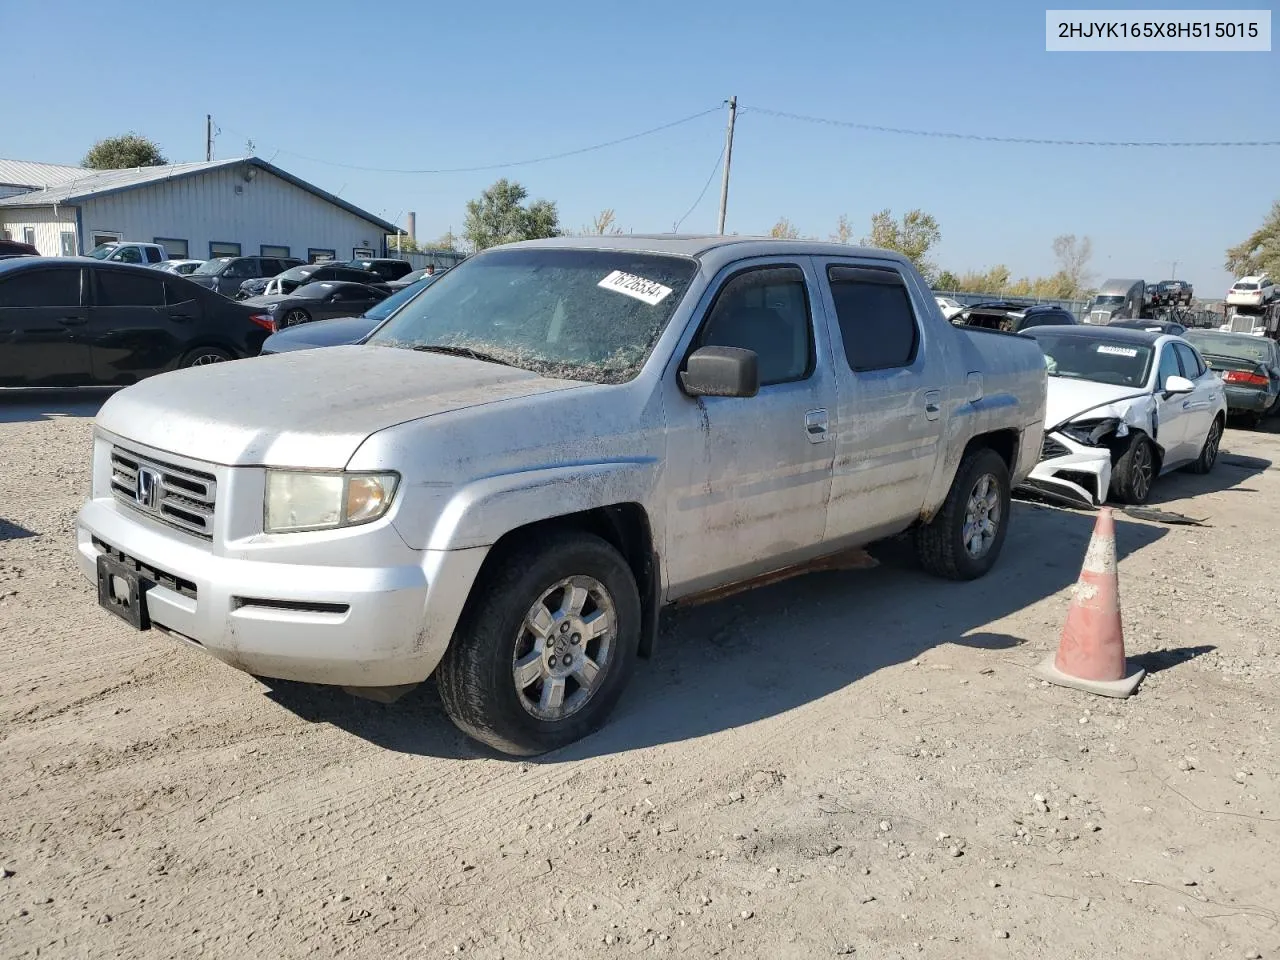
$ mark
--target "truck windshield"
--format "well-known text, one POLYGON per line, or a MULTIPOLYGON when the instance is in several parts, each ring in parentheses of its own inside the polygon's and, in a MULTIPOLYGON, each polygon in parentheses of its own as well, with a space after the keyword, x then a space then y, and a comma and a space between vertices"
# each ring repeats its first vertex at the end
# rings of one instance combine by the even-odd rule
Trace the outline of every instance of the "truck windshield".
POLYGON ((1142 387, 1146 382, 1153 353, 1150 345, 1126 340, 1084 337, 1032 330, 1025 334, 1037 340, 1045 356, 1049 376, 1084 380, 1121 386, 1142 387))
POLYGON ((194 270, 192 275, 201 276, 219 275, 229 264, 232 258, 217 258, 206 261, 194 270))
POLYGON ((1124 295, 1106 295, 1096 297, 1092 306, 1102 306, 1102 307, 1122 305, 1125 301, 1124 295))
POLYGON ((402 348, 460 348, 547 376, 604 383, 621 383, 636 377, 698 270, 696 262, 687 258, 628 251, 545 248, 490 251, 468 260, 449 271, 393 316, 368 343, 402 348))
POLYGON ((115 243, 99 244, 87 254, 90 257, 101 260, 105 259, 119 246, 115 243))

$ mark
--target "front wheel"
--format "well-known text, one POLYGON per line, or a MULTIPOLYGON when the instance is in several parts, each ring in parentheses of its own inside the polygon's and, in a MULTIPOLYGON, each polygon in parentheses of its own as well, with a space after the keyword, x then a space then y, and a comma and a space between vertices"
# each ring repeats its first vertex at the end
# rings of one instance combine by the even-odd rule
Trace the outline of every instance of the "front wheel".
POLYGON ((961 462, 946 500, 932 521, 917 528, 915 535, 916 553, 923 567, 932 574, 952 580, 971 580, 982 576, 990 570, 998 557, 1006 535, 1011 496, 1009 472, 1004 460, 994 450, 983 448, 969 453, 961 462))
POLYGON ((598 730, 616 704, 633 668, 640 636, 641 607, 635 578, 622 555, 608 542, 587 533, 562 532, 524 543, 508 551, 478 581, 436 675, 443 706, 455 724, 472 737, 510 755, 535 755, 564 746, 598 730))
POLYGON ((218 348, 205 347, 195 349, 187 353, 180 361, 179 366, 183 368, 196 366, 200 366, 229 361, 235 358, 226 351, 218 348))
POLYGON ((1156 475, 1156 450, 1150 439, 1142 434, 1133 434, 1128 445, 1113 467, 1110 491, 1113 498, 1122 503, 1138 505, 1146 502, 1156 475))

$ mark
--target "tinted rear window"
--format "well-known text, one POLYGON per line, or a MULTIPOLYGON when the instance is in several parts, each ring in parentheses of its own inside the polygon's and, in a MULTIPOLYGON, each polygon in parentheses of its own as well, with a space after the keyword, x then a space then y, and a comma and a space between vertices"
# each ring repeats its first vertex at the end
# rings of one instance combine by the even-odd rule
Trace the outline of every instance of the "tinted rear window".
POLYGON ((80 306, 80 270, 68 268, 49 269, 19 272, 0 282, 0 305, 11 307, 67 307, 80 306))

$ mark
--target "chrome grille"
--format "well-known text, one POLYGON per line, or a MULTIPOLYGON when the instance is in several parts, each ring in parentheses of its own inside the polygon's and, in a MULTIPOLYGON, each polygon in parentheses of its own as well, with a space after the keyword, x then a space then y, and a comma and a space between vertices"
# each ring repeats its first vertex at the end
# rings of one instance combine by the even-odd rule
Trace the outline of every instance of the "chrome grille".
POLYGON ((211 539, 216 498, 216 479, 213 474, 178 466, 138 454, 120 447, 113 447, 111 455, 111 488, 113 496, 121 503, 171 526, 205 539, 211 539), (140 483, 140 473, 147 474, 140 483))
POLYGON ((1040 459, 1042 461, 1056 458, 1067 455, 1071 452, 1066 446, 1046 434, 1043 441, 1040 459))

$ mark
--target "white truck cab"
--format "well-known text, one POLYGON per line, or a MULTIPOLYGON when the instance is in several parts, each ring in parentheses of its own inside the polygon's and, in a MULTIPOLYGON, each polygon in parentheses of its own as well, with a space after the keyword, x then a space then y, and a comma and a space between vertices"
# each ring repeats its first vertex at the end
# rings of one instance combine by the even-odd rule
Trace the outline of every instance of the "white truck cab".
POLYGON ((98 245, 86 255, 94 259, 112 262, 143 265, 156 265, 169 259, 164 246, 154 243, 115 241, 98 245))

